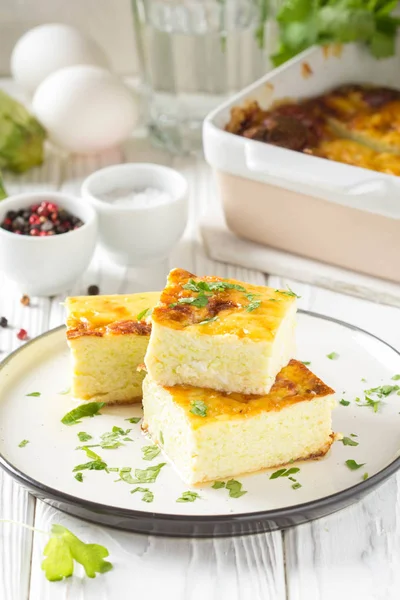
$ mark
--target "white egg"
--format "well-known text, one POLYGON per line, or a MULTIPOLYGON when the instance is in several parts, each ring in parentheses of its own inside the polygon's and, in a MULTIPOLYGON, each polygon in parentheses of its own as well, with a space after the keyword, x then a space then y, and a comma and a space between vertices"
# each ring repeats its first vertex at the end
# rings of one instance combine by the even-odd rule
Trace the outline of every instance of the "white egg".
POLYGON ((92 40, 73 27, 62 24, 45 24, 32 29, 23 35, 14 47, 11 58, 11 72, 15 80, 27 92, 33 93, 39 84, 50 74, 62 68, 75 65, 93 65, 108 68, 108 61, 102 49, 92 40))
POLYGON ((33 112, 46 129, 51 140, 58 145, 72 152, 81 153, 92 153, 99 152, 120 143, 130 135, 138 117, 138 103, 134 95, 116 76, 101 68, 90 66, 74 66, 59 70, 45 79, 35 92, 32 105, 33 112))

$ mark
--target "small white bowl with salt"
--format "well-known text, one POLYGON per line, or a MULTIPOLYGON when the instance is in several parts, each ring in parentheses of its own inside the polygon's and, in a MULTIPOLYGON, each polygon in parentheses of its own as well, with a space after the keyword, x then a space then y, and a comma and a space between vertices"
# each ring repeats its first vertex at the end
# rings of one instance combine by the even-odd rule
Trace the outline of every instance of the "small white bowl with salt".
POLYGON ((178 171, 164 166, 147 163, 126 163, 105 168, 95 172, 82 183, 81 194, 95 208, 99 217, 99 230, 100 240, 112 259, 120 265, 139 267, 155 264, 167 258, 172 249, 182 236, 186 226, 188 214, 188 185, 186 180, 178 171))

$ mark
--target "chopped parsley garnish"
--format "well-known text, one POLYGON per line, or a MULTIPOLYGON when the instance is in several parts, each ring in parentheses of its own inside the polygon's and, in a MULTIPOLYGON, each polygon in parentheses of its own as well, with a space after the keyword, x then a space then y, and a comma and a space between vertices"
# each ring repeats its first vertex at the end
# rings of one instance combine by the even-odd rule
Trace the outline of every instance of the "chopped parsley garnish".
POLYGON ((213 489, 221 489, 226 487, 226 483, 221 481, 215 481, 212 486, 213 489))
POLYGON ((198 416, 202 417, 206 417, 208 408, 206 404, 203 401, 199 400, 195 400, 191 402, 191 407, 190 412, 195 415, 198 416))
POLYGON ((364 480, 368 479, 369 476, 367 472, 366 471, 363 475, 362 479, 364 480))
POLYGON ((365 465, 365 463, 359 464, 356 461, 352 460, 346 460, 345 465, 351 470, 356 470, 360 468, 365 465))
POLYGON ((37 397, 41 396, 41 393, 39 392, 32 392, 27 394, 26 393, 26 397, 37 397))
POLYGON ((136 319, 139 321, 148 316, 151 315, 152 311, 152 309, 150 308, 146 308, 137 315, 136 319))
POLYGON ((198 498, 199 500, 200 496, 199 494, 195 492, 187 491, 188 492, 183 492, 181 497, 176 500, 176 502, 184 503, 193 502, 198 498))
POLYGON ((359 445, 358 442, 357 442, 349 437, 343 437, 342 440, 339 440, 344 444, 342 445, 349 446, 357 446, 359 445))
POLYGON ((29 442, 30 441, 25 439, 23 440, 19 443, 18 447, 22 448, 26 446, 29 442))
POLYGON ((74 569, 74 561, 78 562, 84 567, 86 575, 91 578, 96 577, 96 573, 105 573, 112 569, 112 564, 104 559, 109 556, 108 550, 103 546, 96 544, 86 544, 64 527, 54 523, 51 530, 51 537, 44 549, 44 556, 46 557, 43 561, 41 566, 48 581, 59 581, 65 578, 72 576, 74 569))
POLYGON ((250 301, 250 302, 246 307, 246 312, 251 312, 254 310, 255 310, 260 307, 261 303, 261 300, 252 300, 254 301, 250 301))
POLYGON ((400 380, 400 374, 395 374, 391 379, 395 381, 400 380))
POLYGON ((142 500, 144 502, 151 503, 154 499, 154 494, 148 488, 138 487, 133 490, 129 493, 133 494, 137 492, 139 492, 143 493, 142 500))
POLYGON ((209 323, 214 322, 218 319, 218 316, 214 316, 204 320, 198 323, 198 325, 204 325, 209 323))
POLYGON ((78 465, 74 467, 73 472, 76 472, 84 470, 106 470, 108 465, 104 462, 100 460, 94 460, 92 461, 78 465))
POLYGON ((157 445, 150 445, 142 448, 143 458, 144 460, 148 460, 148 461, 152 460, 160 454, 161 450, 157 445))
POLYGON ((365 383, 366 382, 368 381, 364 378, 361 378, 361 382, 365 383))
POLYGON ((161 444, 164 445, 164 437, 162 431, 160 431, 159 434, 161 444))
MULTIPOLYGON (((190 297, 180 298, 177 303, 184 304, 189 304, 196 307, 200 308, 205 307, 208 303, 208 297, 204 295, 200 295, 197 297, 190 297)), ((176 302, 175 304, 171 305, 171 307, 172 307, 176 306, 176 302)))
POLYGON ((332 360, 336 360, 340 358, 339 357, 340 355, 336 352, 331 352, 330 354, 326 355, 328 359, 332 360))
POLYGON ((348 406, 350 405, 350 401, 344 400, 346 399, 341 399, 339 403, 344 406, 348 406))
POLYGON ((350 433, 350 436, 353 437, 358 437, 358 435, 353 433, 350 433))
POLYGON ((90 402, 81 405, 67 413, 61 420, 62 423, 69 426, 74 425, 80 423, 82 418, 87 417, 93 417, 98 414, 100 409, 104 406, 105 402, 90 402))
POLYGON ((368 389, 370 390, 365 390, 364 394, 374 394, 378 396, 380 398, 389 396, 392 392, 400 390, 400 386, 398 385, 384 385, 379 387, 368 389))
POLYGON ((293 467, 288 469, 284 468, 278 470, 271 474, 270 479, 275 479, 281 477, 287 477, 294 474, 299 472, 301 468, 293 467))
POLYGON ((238 481, 231 479, 226 483, 226 487, 229 491, 229 496, 232 498, 238 498, 246 494, 248 492, 246 491, 242 491, 242 484, 238 481))
POLYGON ((284 295, 292 297, 295 297, 299 299, 302 297, 298 295, 288 286, 287 285, 287 290, 282 290, 276 289, 275 292, 284 295))
POLYGON ((85 432, 80 432, 76 435, 78 435, 79 441, 84 442, 88 441, 88 440, 92 439, 92 436, 85 432))
POLYGON ((377 413, 379 408, 380 403, 381 405, 381 400, 375 400, 367 396, 365 396, 365 401, 367 401, 363 404, 360 404, 358 401, 358 406, 363 407, 368 407, 372 408, 375 413, 377 413))
POLYGON ((229 282, 221 281, 209 282, 201 281, 197 282, 191 278, 186 285, 185 283, 182 287, 184 289, 200 293, 203 292, 209 292, 224 291, 228 289, 233 289, 244 292, 246 291, 244 287, 237 284, 233 284, 229 282))
POLYGON ((132 417, 130 418, 129 418, 124 419, 130 423, 135 424, 136 424, 140 422, 141 421, 141 417, 132 417))
POLYGON ((101 457, 93 451, 91 450, 89 446, 83 446, 78 449, 81 449, 85 451, 88 458, 90 458, 96 461, 102 461, 101 457))
POLYGON ((304 364, 306 366, 307 366, 311 365, 311 361, 301 361, 303 365, 304 364))
POLYGON ((74 477, 75 477, 75 479, 79 482, 83 482, 83 476, 81 472, 77 472, 74 477))
POLYGON ((123 445, 122 442, 125 441, 134 441, 130 438, 126 436, 130 433, 131 429, 124 430, 120 427, 114 426, 111 432, 106 432, 100 436, 101 440, 99 446, 104 449, 115 449, 123 445))
POLYGON ((297 482, 292 485, 292 489, 296 490, 297 489, 301 488, 303 486, 298 482, 297 482))
POLYGON ((154 483, 156 480, 160 472, 162 467, 166 465, 166 463, 159 463, 161 464, 143 470, 139 469, 135 469, 135 480, 130 473, 131 469, 129 467, 121 469, 119 474, 121 479, 127 483, 133 484, 136 483, 154 483))

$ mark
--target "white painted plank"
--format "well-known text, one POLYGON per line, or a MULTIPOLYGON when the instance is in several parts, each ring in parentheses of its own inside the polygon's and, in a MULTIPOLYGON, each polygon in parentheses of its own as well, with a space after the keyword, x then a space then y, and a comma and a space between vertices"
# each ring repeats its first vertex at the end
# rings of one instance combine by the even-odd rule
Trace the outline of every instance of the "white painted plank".
POLYGON ((101 600, 128 599, 134 595, 138 598, 162 598, 174 600, 218 600, 222 598, 233 600, 286 600, 283 570, 283 559, 280 534, 251 536, 242 538, 198 540, 164 538, 126 533, 88 524, 60 513, 38 501, 36 523, 38 528, 48 530, 53 522, 61 523, 87 542, 100 543, 108 548, 114 569, 110 572, 93 580, 83 579, 81 569, 75 571, 77 575, 61 583, 48 583, 40 569, 46 537, 36 533, 32 565, 31 600, 66 600, 70 598, 77 600, 101 600))

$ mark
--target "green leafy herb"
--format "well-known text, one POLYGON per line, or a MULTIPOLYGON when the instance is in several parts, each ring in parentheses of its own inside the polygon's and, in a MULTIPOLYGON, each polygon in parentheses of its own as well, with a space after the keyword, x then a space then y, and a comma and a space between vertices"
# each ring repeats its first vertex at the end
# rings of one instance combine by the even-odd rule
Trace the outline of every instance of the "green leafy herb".
POLYGON ((140 422, 141 421, 141 417, 132 417, 130 418, 129 418, 124 419, 130 423, 135 424, 136 424, 140 422))
POLYGON ((368 395, 372 394, 376 395, 380 398, 389 396, 391 393, 400 390, 400 386, 398 385, 384 385, 378 387, 372 388, 368 390, 365 390, 365 394, 369 394, 368 395))
POLYGON ((327 358, 331 360, 335 360, 339 359, 339 354, 335 352, 331 352, 331 353, 327 355, 327 358))
POLYGON ((396 380, 394 381, 400 380, 400 374, 395 374, 392 378, 392 380, 396 380))
POLYGON ((368 479, 369 476, 367 472, 366 471, 363 475, 362 479, 364 480, 368 479))
POLYGON ((375 413, 377 413, 379 408, 380 403, 381 405, 381 400, 375 400, 367 396, 365 396, 365 401, 367 401, 363 404, 360 404, 358 401, 358 406, 363 407, 368 407, 372 408, 375 413))
POLYGON ((80 423, 82 418, 87 417, 93 417, 99 413, 100 409, 104 406, 105 402, 90 402, 81 405, 67 413, 61 420, 62 423, 69 426, 74 425, 80 423))
POLYGON ((215 481, 212 486, 213 489, 221 489, 226 487, 226 483, 221 481, 215 481))
POLYGON ((119 471, 118 467, 108 467, 105 469, 107 473, 111 472, 117 472, 119 471))
POLYGON ((131 439, 126 437, 130 432, 132 430, 130 429, 125 430, 119 427, 114 426, 111 432, 106 432, 100 436, 101 440, 99 445, 104 449, 115 449, 123 445, 122 442, 125 441, 132 441, 131 439))
POLYGON ((154 494, 147 488, 138 487, 133 490, 131 490, 131 494, 138 492, 139 492, 143 493, 142 500, 144 502, 151 503, 154 499, 154 494))
POLYGON ((358 437, 358 435, 353 433, 350 433, 350 436, 354 437, 358 437))
POLYGON ((39 392, 32 392, 25 395, 28 397, 37 397, 41 396, 41 393, 39 392))
POLYGON ((247 491, 242 491, 242 484, 238 481, 231 479, 226 483, 226 487, 229 491, 229 496, 232 498, 239 498, 247 493, 247 491))
POLYGON ((164 446, 164 437, 162 432, 160 429, 159 435, 160 439, 160 443, 164 446))
POLYGON ((70 531, 61 525, 53 524, 51 531, 52 535, 44 550, 44 559, 41 566, 45 573, 46 578, 50 581, 59 581, 72 575, 74 570, 74 560, 79 563, 84 567, 86 575, 91 578, 95 577, 97 573, 105 573, 112 569, 112 564, 104 559, 109 556, 108 550, 103 546, 96 544, 87 544, 83 542, 70 531))
POLYGON ((88 441, 88 440, 92 439, 92 436, 85 432, 80 432, 76 435, 78 435, 79 441, 84 442, 88 441))
POLYGON ((79 448, 83 450, 86 452, 87 457, 92 459, 96 461, 102 461, 101 457, 93 451, 91 450, 89 446, 83 446, 79 448))
POLYGON ((152 309, 150 308, 146 308, 137 315, 136 319, 139 321, 148 316, 151 315, 152 311, 152 309))
POLYGON ((303 486, 298 482, 297 482, 292 485, 292 489, 296 490, 297 489, 301 488, 303 486))
POLYGON ((284 295, 292 297, 295 297, 299 299, 302 297, 298 295, 288 286, 287 285, 287 290, 282 290, 276 289, 275 292, 284 295))
POLYGON ((94 460, 92 461, 78 465, 74 467, 73 472, 76 472, 84 470, 106 470, 108 465, 104 462, 100 460, 94 460))
POLYGON ((294 477, 290 476, 289 475, 288 479, 294 482, 296 482, 296 479, 294 477))
POLYGON ((206 404, 203 401, 199 400, 193 400, 191 403, 191 407, 190 412, 196 416, 205 417, 207 416, 207 412, 208 408, 206 404))
POLYGON ((144 470, 139 469, 135 469, 135 478, 132 477, 130 473, 131 469, 129 468, 124 468, 120 470, 120 478, 127 483, 131 484, 140 483, 154 483, 156 480, 160 472, 162 467, 166 465, 166 463, 160 463, 159 465, 153 466, 148 468, 144 470))
POLYGON ((176 502, 183 503, 194 502, 195 500, 200 498, 199 494, 195 492, 187 491, 188 492, 183 492, 181 497, 176 500, 176 502))
POLYGON ((364 383, 367 381, 364 377, 363 379, 362 377, 361 382, 365 382, 364 383))
POLYGON ((271 473, 270 479, 275 479, 281 477, 287 477, 299 472, 301 468, 294 467, 288 468, 290 469, 283 468, 276 471, 272 474, 271 473))
POLYGON ((150 446, 145 446, 142 448, 143 458, 144 460, 148 460, 148 461, 152 460, 160 454, 161 450, 157 445, 148 445, 150 446))
POLYGON ((83 476, 81 472, 77 472, 74 477, 75 477, 76 480, 80 482, 83 482, 83 476))
POLYGON ((346 460, 345 465, 351 470, 356 470, 360 468, 365 465, 365 463, 359 464, 356 461, 352 460, 346 460))
POLYGON ((246 312, 251 312, 255 310, 260 307, 261 303, 261 300, 252 300, 246 307, 246 312))
POLYGON ((339 440, 344 444, 342 445, 349 446, 357 446, 359 445, 358 442, 357 442, 353 440, 349 437, 343 437, 342 440, 339 440))
POLYGON ((306 366, 307 366, 311 365, 311 361, 300 361, 306 366))
POLYGON ((200 293, 203 292, 207 292, 224 291, 228 289, 233 289, 244 292, 246 291, 244 287, 240 285, 224 281, 207 282, 203 281, 196 282, 194 279, 190 279, 187 284, 182 285, 183 289, 184 289, 200 293))
MULTIPOLYGON (((205 307, 208 303, 208 297, 204 295, 200 295, 197 297, 190 297, 180 298, 177 303, 184 304, 189 304, 196 307, 200 308, 205 307)), ((171 307, 176 306, 176 302, 175 304, 171 305, 171 307)))
POLYGON ((344 400, 346 399, 341 399, 339 403, 344 406, 346 406, 350 405, 350 401, 344 400))
POLYGON ((18 447, 22 448, 26 446, 29 442, 30 441, 25 439, 23 440, 19 443, 18 447))
POLYGON ((218 316, 214 316, 204 320, 198 323, 198 325, 204 325, 209 323, 214 322, 218 319, 218 316))

